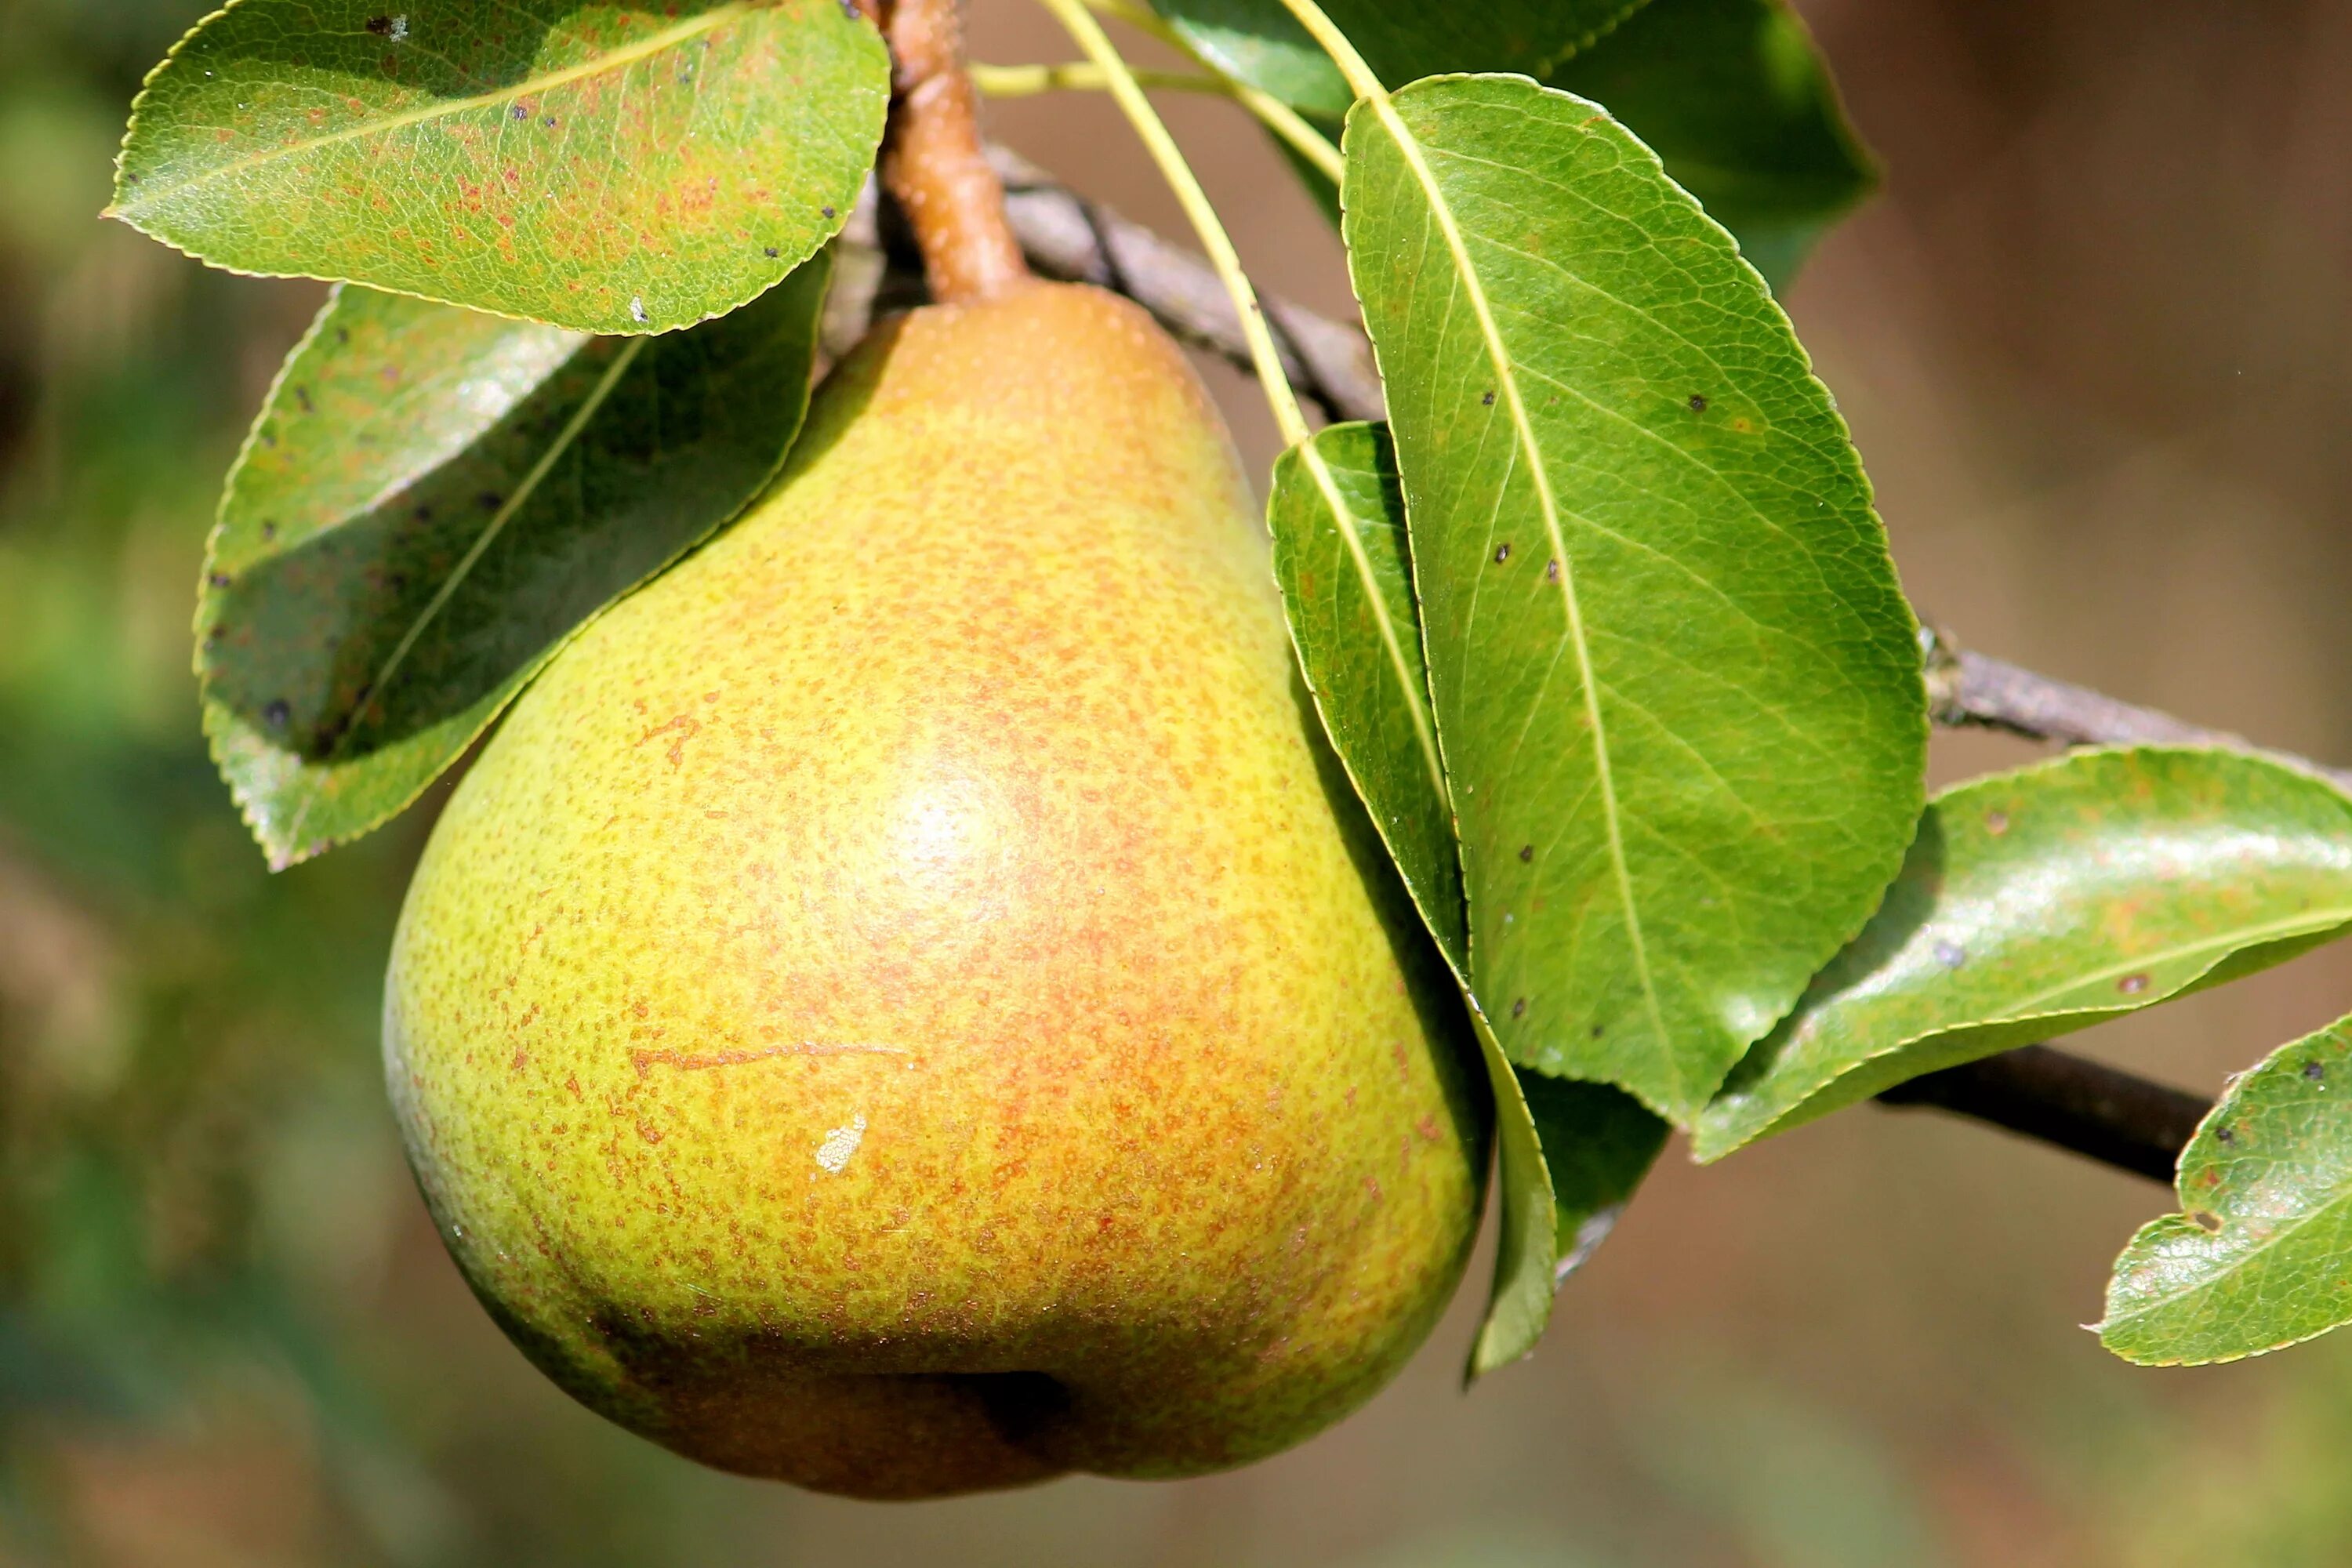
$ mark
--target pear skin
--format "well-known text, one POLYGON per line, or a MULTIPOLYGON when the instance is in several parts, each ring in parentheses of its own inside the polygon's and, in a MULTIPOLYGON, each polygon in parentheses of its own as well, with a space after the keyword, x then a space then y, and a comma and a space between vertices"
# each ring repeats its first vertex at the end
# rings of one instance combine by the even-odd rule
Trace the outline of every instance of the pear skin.
POLYGON ((1491 1114, 1455 997, 1327 749, 1295 676, 1265 543, 1227 433, 1179 350, 1133 305, 1087 287, 1037 284, 986 304, 929 307, 882 327, 827 380, 784 477, 730 530, 590 626, 521 698, 443 814, 409 891, 390 963, 383 1032, 391 1092, 418 1182, 454 1258, 489 1310, 534 1363, 590 1407, 694 1460, 836 1493, 908 1499, 1016 1485, 1067 1471, 1172 1478, 1246 1463, 1299 1442, 1364 1401, 1422 1342, 1457 1284, 1476 1226, 1491 1114))

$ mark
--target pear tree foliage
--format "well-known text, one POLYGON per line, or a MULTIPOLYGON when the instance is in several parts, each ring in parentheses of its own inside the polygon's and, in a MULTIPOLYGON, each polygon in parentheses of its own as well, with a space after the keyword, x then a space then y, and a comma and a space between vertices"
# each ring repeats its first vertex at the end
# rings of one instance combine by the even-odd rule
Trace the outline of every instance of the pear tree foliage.
MULTIPOLYGON (((1614 1224, 1673 1129, 1709 1161, 1916 1077, 2228 981, 2352 929, 2352 806, 2328 784, 2252 754, 2198 748, 2096 752, 1924 795, 1927 710, 1918 636, 1860 458, 1779 297, 1808 251, 1877 178, 1820 52, 1785 0, 1579 0, 1573 5, 1324 2, 1371 78, 1352 78, 1307 26, 1309 0, 1158 0, 1142 21, 1222 90, 1275 105, 1338 147, 1338 164, 1298 163, 1338 218, 1387 398, 1386 422, 1330 426, 1263 476, 1278 578, 1306 689, 1436 944, 1475 1005, 1502 1113, 1504 1249, 1478 1371, 1531 1349, 1559 1282, 1614 1224)), ((279 376, 226 483, 195 616, 205 724, 231 796, 276 867, 380 827, 451 768, 568 638, 736 516, 780 469, 799 431, 844 229, 874 166, 891 89, 888 50, 856 3, 754 0, 232 0, 172 50, 133 104, 110 215, 216 268, 337 285, 279 376)), ((2236 1084, 2181 1162, 2181 1214, 2148 1226, 2118 1262, 2103 1336, 2135 1363, 2210 1362, 2284 1346, 2352 1321, 2352 1121, 2343 1025, 2286 1047, 2236 1084)))

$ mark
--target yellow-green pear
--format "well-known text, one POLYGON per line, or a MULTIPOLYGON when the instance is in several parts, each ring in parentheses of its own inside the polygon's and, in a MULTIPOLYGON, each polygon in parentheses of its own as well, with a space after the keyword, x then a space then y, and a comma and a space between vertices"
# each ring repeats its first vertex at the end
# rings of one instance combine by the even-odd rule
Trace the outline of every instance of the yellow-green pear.
POLYGON ((733 528, 592 625, 524 695, 446 806, 409 892, 392 958, 384 1021, 388 1079, 415 1170, 448 1247, 481 1300, 530 1359, 587 1405, 677 1452, 723 1468, 863 1497, 922 1497, 1022 1483, 1066 1471, 1172 1478, 1248 1462, 1303 1439, 1368 1398, 1423 1340, 1455 1286, 1475 1228, 1490 1113, 1457 1009, 1296 682, 1266 554, 1227 434, 1177 348, 1131 304, 1086 287, 1031 284, 987 303, 927 307, 880 329, 823 387, 786 474, 733 528))

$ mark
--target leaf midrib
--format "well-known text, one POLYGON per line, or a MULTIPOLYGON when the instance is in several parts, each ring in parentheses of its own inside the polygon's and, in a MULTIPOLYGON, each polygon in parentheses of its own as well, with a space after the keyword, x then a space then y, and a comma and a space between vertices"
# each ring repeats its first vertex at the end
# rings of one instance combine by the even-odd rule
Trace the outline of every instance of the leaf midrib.
POLYGON ((529 79, 496 91, 463 99, 446 99, 305 140, 249 153, 205 168, 177 183, 142 188, 135 201, 114 203, 107 215, 127 219, 216 178, 245 173, 274 162, 367 137, 383 135, 433 120, 508 103, 610 71, 624 71, 645 59, 731 21, 747 11, 746 0, 730 0, 699 17, 678 24, 626 47, 572 67, 529 79))
MULTIPOLYGON (((1668 1037, 1643 932, 1627 857, 1607 732, 1575 583, 1576 566, 1566 545, 1557 498, 1517 381, 1515 364, 1504 345, 1480 277, 1449 205, 1414 138, 1396 110, 1391 96, 1383 92, 1368 99, 1423 191, 1454 261, 1503 394, 1517 443, 1525 455, 1549 540, 1561 566, 1559 582, 1570 643, 1577 660, 1592 743, 1612 867, 1624 915, 1633 964, 1654 1038, 1663 1046, 1668 1037)), ((1678 1083, 1683 1075, 1669 1055, 1678 1083)))

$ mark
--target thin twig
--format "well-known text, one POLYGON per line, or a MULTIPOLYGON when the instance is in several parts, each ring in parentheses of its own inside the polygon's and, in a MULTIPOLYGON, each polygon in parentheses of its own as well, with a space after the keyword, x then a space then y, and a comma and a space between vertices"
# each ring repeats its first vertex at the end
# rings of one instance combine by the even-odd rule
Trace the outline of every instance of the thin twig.
POLYGON ((1948 633, 1931 629, 1926 636, 1931 710, 1937 722, 1948 726, 1994 728, 2029 738, 2075 745, 2200 745, 2256 752, 2317 775, 2340 787, 2352 791, 2352 771, 2330 767, 2296 755, 2267 750, 2237 734, 2196 725, 2158 710, 2129 703, 1958 646, 1948 633))
POLYGON ((1878 1099, 1891 1107, 1927 1107, 1982 1121, 2160 1183, 2171 1183, 2180 1152, 2212 1105, 2209 1100, 2056 1049, 2031 1045, 1969 1064, 1927 1074, 1884 1092, 1878 1099))
MULTIPOLYGON (((1006 185, 1008 215, 1033 266, 1052 277, 1096 283, 1133 298, 1180 339, 1209 349, 1243 369, 1250 368, 1249 345, 1231 300, 1208 262, 1136 223, 1066 189, 1039 169, 1002 147, 991 147, 989 158, 1006 185)), ((1260 298, 1286 374, 1295 388, 1334 419, 1379 419, 1384 407, 1369 342, 1359 326, 1334 321, 1271 294, 1260 298)))

